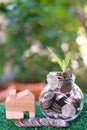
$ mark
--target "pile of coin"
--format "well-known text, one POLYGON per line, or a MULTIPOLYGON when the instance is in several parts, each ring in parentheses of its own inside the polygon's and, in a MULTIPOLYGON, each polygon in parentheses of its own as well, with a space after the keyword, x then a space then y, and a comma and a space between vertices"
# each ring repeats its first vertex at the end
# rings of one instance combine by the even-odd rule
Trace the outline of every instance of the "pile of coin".
POLYGON ((45 93, 42 98, 41 101, 41 107, 44 109, 46 109, 50 107, 52 103, 52 99, 54 98, 54 93, 50 93, 49 91, 49 93, 45 93), (44 97, 44 98, 43 99, 43 97, 44 97))
POLYGON ((60 118, 64 119, 68 120, 66 119, 72 118, 75 114, 76 116, 76 113, 80 110, 78 109, 80 106, 80 101, 81 103, 80 99, 77 99, 71 98, 69 94, 65 94, 60 92, 50 91, 47 93, 47 92, 43 94, 42 99, 41 97, 40 104, 41 108, 47 117, 53 118, 56 119, 60 118))
POLYGON ((83 99, 82 95, 83 95, 80 90, 78 86, 74 83, 75 79, 75 76, 71 73, 70 69, 67 69, 65 73, 61 72, 50 72, 47 76, 47 80, 48 84, 47 85, 42 92, 39 99, 40 103, 41 109, 46 116, 52 118, 56 119, 60 118, 68 121, 72 119, 78 115, 82 109, 82 97, 83 99))
POLYGON ((35 127, 48 126, 61 127, 68 127, 69 125, 69 123, 62 119, 58 119, 44 118, 31 118, 27 119, 20 119, 15 121, 15 125, 19 127, 35 127))

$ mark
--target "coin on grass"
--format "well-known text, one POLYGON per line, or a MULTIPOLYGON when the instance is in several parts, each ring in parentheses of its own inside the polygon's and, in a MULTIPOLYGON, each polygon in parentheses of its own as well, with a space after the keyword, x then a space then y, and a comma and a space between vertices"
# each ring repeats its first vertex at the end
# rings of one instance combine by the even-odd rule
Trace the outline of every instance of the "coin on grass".
POLYGON ((55 121, 55 125, 57 126, 64 127, 68 127, 69 125, 69 123, 62 119, 58 119, 56 120, 55 121))
POLYGON ((42 126, 49 126, 50 124, 49 123, 49 119, 47 118, 41 118, 39 121, 42 126))
POLYGON ((62 112, 63 116, 67 117, 66 118, 74 116, 76 113, 76 108, 71 104, 65 104, 62 108, 62 112))

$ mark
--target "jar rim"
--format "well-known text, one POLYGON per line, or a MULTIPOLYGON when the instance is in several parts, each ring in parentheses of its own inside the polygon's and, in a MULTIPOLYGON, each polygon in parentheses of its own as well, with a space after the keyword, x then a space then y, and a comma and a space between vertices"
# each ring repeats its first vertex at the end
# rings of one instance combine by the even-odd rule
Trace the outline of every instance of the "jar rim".
MULTIPOLYGON (((60 81, 66 81, 71 80, 75 81, 75 75, 73 73, 71 77, 63 78, 58 79, 60 78, 57 79, 60 81)), ((58 72, 59 73, 63 74, 65 72, 59 71, 53 71, 48 73, 49 76, 53 76, 57 77, 58 72)))

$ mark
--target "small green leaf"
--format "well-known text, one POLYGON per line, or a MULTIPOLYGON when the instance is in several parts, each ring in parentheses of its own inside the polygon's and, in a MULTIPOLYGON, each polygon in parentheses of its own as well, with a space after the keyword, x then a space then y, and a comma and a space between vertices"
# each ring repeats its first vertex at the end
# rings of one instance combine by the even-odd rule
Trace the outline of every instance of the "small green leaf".
POLYGON ((54 57, 60 66, 61 68, 62 66, 62 62, 60 58, 49 48, 47 46, 48 49, 54 57))
POLYGON ((66 64, 64 59, 62 65, 62 71, 65 72, 66 68, 66 64))
POLYGON ((57 55, 48 47, 47 46, 48 49, 56 60, 61 68, 63 72, 65 72, 70 60, 70 52, 66 54, 65 61, 63 58, 63 60, 57 55))
POLYGON ((65 60, 66 68, 68 66, 70 59, 71 55, 69 51, 66 55, 65 60))

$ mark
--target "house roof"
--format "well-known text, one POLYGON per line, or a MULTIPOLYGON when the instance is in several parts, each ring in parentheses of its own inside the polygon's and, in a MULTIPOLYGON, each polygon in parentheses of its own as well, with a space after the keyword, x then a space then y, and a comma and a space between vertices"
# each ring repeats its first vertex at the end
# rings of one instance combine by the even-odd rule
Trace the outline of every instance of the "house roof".
MULTIPOLYGON (((13 97, 15 100, 20 100, 23 101, 23 100, 20 99, 24 99, 24 98, 26 99, 27 98, 30 99, 30 100, 28 100, 27 102, 31 102, 30 100, 34 100, 35 98, 34 94, 27 89, 21 92, 16 93, 16 90, 12 90, 9 96, 7 97, 6 102, 10 102, 11 100, 13 100, 13 97)), ((26 101, 25 102, 26 102, 26 101)))

